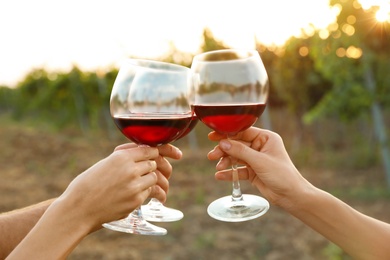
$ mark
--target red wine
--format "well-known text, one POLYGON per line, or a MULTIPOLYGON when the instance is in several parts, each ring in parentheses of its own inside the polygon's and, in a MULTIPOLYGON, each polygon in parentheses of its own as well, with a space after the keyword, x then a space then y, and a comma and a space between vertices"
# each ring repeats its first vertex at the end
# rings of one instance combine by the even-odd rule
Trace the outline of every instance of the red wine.
POLYGON ((176 140, 180 139, 184 137, 191 132, 198 122, 199 121, 197 117, 195 116, 197 115, 194 115, 191 120, 190 124, 189 125, 184 132, 177 137, 176 140))
POLYGON ((248 128, 253 125, 265 110, 266 104, 262 103, 253 103, 249 104, 245 104, 229 105, 224 104, 202 105, 194 105, 194 110, 198 118, 206 125, 212 129, 218 132, 225 134, 233 135, 248 128))
POLYGON ((159 145, 166 144, 174 140, 186 130, 192 119, 192 115, 172 115, 164 117, 149 115, 130 115, 115 116, 113 118, 117 126, 126 137, 138 144, 143 144, 155 147, 159 145))

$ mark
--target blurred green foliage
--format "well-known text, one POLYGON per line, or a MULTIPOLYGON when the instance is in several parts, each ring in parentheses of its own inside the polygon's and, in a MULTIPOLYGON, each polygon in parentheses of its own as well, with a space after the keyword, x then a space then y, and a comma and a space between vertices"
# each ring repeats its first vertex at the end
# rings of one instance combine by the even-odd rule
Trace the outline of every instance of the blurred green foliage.
MULTIPOLYGON (((377 138, 385 154, 388 143, 380 114, 373 116, 372 107, 376 105, 376 112, 388 109, 390 105, 390 72, 390 22, 379 23, 375 18, 376 6, 364 11, 356 0, 333 0, 329 3, 339 11, 336 21, 328 26, 327 30, 318 31, 315 27, 303 30, 300 38, 292 37, 282 46, 266 46, 256 42, 256 47, 262 58, 269 76, 270 83, 269 108, 286 108, 299 128, 296 132, 298 145, 306 134, 307 129, 306 124, 330 118, 334 121, 363 121, 381 135, 377 138)), ((42 69, 33 70, 14 88, 0 87, 0 114, 10 115, 17 120, 27 119, 31 122, 49 122, 57 129, 76 126, 85 133, 97 129, 106 133, 110 136, 119 135, 110 117, 109 106, 110 93, 116 76, 118 72, 118 68, 108 68, 94 72, 82 71, 74 66, 69 72, 49 72, 42 69)), ((193 54, 182 53, 172 44, 168 53, 159 60, 180 64, 190 67, 193 54)), ((214 38, 212 32, 206 28, 203 34, 203 43, 200 47, 199 52, 230 48, 222 42, 214 38)), ((368 145, 365 151, 355 155, 368 159, 361 161, 367 163, 379 161, 369 155, 376 154, 372 145, 368 145)), ((387 158, 383 154, 384 162, 387 158)))
MULTIPOLYGON (((328 37, 320 36, 324 32, 306 33, 300 38, 291 37, 283 47, 257 45, 270 77, 271 91, 269 101, 271 107, 286 107, 292 112, 298 122, 311 122, 329 115, 345 120, 353 120, 368 112, 373 100, 377 100, 382 107, 389 107, 390 101, 390 78, 388 71, 390 67, 390 42, 389 38, 390 26, 388 22, 378 23, 375 19, 375 6, 370 10, 365 10, 354 0, 343 1, 333 0, 329 3, 340 10, 336 23, 330 25, 327 31, 328 37), (372 71, 375 79, 375 90, 370 92, 365 86, 365 72, 368 67, 372 71), (348 47, 361 52, 360 56, 348 55, 348 47)), ((69 72, 48 72, 42 69, 32 70, 15 89, 0 86, 0 113, 11 113, 16 119, 29 118, 51 122, 59 128, 76 122, 83 131, 93 128, 107 129, 109 96, 117 72, 117 68, 109 68, 105 71, 93 72, 84 72, 75 67, 69 72)), ((200 48, 200 52, 229 48, 222 42, 215 39, 209 29, 204 29, 204 43, 200 48)), ((191 66, 192 55, 178 52, 172 44, 170 52, 160 60, 191 66)))

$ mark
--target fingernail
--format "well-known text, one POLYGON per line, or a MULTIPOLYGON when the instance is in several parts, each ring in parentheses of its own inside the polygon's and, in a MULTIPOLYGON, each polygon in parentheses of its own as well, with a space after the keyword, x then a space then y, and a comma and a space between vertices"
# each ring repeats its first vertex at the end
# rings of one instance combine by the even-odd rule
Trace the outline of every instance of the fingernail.
POLYGON ((177 154, 180 158, 182 155, 182 151, 178 148, 176 147, 177 154))
POLYGON ((231 147, 231 143, 229 141, 225 140, 221 140, 219 144, 220 148, 224 150, 229 150, 231 147))

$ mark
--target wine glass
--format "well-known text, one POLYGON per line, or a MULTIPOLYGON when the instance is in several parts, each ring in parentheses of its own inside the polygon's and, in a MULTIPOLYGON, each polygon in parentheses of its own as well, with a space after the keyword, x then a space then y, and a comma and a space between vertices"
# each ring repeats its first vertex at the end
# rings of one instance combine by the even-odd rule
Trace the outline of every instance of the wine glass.
MULTIPOLYGON (((203 53, 195 56, 191 68, 195 75, 196 80, 193 105, 195 114, 208 127, 220 133, 225 134, 229 138, 246 129, 253 125, 261 115, 265 109, 268 96, 268 91, 269 87, 268 78, 265 68, 258 52, 254 50, 248 50, 228 49, 203 53)), ((237 222, 244 221, 256 218, 266 213, 270 207, 268 201, 259 196, 246 194, 242 194, 238 177, 237 162, 236 158, 231 158, 233 179, 233 190, 231 195, 220 198, 214 201, 209 205, 207 210, 209 215, 217 220, 231 222, 237 222)))
MULTIPOLYGON (((183 218, 183 213, 176 209, 171 208, 164 206, 161 202, 154 198, 152 198, 148 204, 141 206, 142 211, 145 219, 149 221, 158 222, 170 222, 179 220, 183 218)), ((198 121, 196 115, 193 115, 190 123, 186 129, 177 137, 176 137, 175 141, 180 139, 188 135, 193 129, 196 125, 198 121)))
MULTIPOLYGON (((186 130, 192 119, 193 113, 189 101, 189 91, 193 82, 192 72, 189 68, 173 64, 156 61, 140 59, 128 59, 121 67, 116 79, 111 93, 110 104, 110 109, 111 115, 116 125, 123 134, 132 141, 141 146, 145 145, 154 147, 174 141, 178 137, 186 130)), ((164 235, 167 233, 166 229, 151 224, 145 220, 140 206, 131 213, 128 217, 124 219, 103 224, 104 227, 118 231, 136 234, 153 235, 164 235)), ((173 210, 180 213, 182 218, 184 216, 179 210, 173 210)))

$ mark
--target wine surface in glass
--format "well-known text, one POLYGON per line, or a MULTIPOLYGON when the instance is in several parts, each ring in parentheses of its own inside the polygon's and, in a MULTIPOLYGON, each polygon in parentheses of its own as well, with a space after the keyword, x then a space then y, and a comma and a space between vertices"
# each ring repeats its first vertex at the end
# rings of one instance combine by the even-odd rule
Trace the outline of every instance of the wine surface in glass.
POLYGON ((157 116, 149 115, 135 115, 130 114, 126 115, 113 117, 116 125, 125 136, 136 143, 152 146, 154 147, 160 145, 169 143, 175 140, 186 130, 192 119, 192 115, 169 115, 162 117, 161 115, 157 116))
POLYGON ((218 132, 223 134, 234 135, 248 128, 253 125, 265 110, 266 104, 262 103, 249 103, 247 104, 216 104, 198 105, 194 105, 194 109, 195 113, 200 120, 206 125, 212 129, 218 132))

